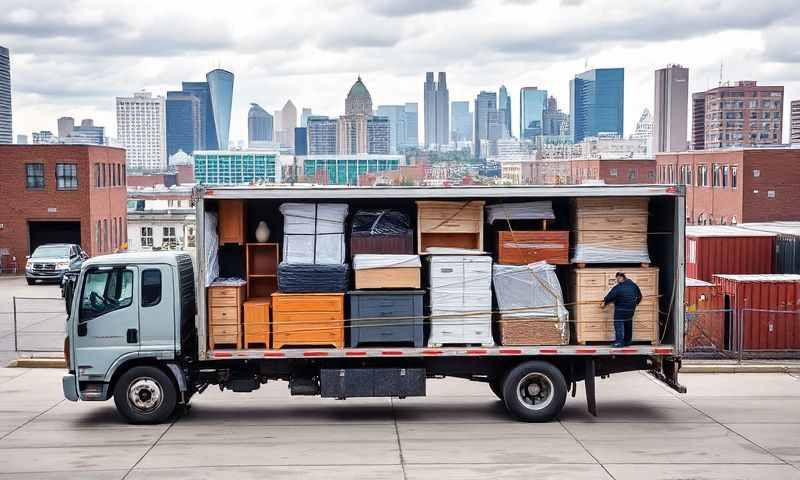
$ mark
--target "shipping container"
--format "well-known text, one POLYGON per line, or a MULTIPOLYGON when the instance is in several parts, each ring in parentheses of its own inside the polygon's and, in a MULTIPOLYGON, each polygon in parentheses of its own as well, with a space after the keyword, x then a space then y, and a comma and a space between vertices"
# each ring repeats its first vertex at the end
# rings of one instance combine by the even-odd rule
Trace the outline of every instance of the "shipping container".
POLYGON ((775 241, 775 233, 744 229, 732 226, 686 226, 686 267, 687 277, 710 282, 715 274, 773 274, 773 261, 775 241))
POLYGON ((687 320, 685 346, 687 354, 719 355, 725 348, 725 313, 720 286, 704 281, 686 277, 684 295, 687 320))
POLYGON ((800 275, 792 274, 772 274, 770 275, 715 275, 713 282, 720 287, 723 298, 723 307, 730 310, 727 322, 731 325, 732 337, 742 351, 753 351, 783 353, 793 350, 800 351, 800 275))
POLYGON ((776 233, 774 272, 782 274, 800 274, 800 221, 775 221, 777 222, 740 224, 740 226, 747 229, 761 231, 776 233))

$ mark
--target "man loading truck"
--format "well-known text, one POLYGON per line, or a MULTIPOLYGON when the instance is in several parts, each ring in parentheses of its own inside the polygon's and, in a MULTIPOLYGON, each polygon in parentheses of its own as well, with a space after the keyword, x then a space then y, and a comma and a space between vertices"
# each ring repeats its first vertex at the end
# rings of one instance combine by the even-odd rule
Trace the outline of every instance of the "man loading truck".
POLYGON ((642 294, 637 284, 631 280, 627 278, 624 272, 617 272, 615 276, 617 283, 609 292, 605 297, 602 303, 603 309, 610 303, 614 303, 614 317, 613 321, 615 334, 615 340, 611 347, 623 347, 631 344, 633 329, 633 319, 636 308, 642 299, 642 294))

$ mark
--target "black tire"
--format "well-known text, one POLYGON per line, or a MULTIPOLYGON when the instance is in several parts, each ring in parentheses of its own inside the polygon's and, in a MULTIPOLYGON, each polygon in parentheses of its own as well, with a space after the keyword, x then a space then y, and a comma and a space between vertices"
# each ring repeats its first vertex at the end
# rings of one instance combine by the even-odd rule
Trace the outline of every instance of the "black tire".
POLYGON ((497 379, 493 379, 488 383, 491 390, 498 399, 503 400, 503 381, 502 377, 497 379))
POLYGON ((36 283, 35 279, 27 278, 26 277, 26 281, 28 285, 34 285, 36 283))
POLYGON ((133 367, 121 375, 116 384, 114 391, 114 399, 118 412, 132 424, 155 424, 162 423, 169 419, 175 411, 177 403, 177 390, 171 378, 164 372, 156 367, 146 366, 133 367))
POLYGON ((503 399, 508 410, 513 416, 519 420, 527 422, 546 422, 555 418, 561 411, 566 400, 567 392, 566 380, 560 370, 550 363, 539 361, 530 361, 521 364, 510 371, 503 382, 503 399))

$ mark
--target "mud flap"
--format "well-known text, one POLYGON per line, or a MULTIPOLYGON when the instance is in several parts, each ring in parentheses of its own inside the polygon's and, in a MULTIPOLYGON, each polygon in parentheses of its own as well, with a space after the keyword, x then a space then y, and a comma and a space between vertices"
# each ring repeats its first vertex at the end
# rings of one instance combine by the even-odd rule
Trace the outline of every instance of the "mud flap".
POLYGON ((586 394, 587 406, 589 413, 596 417, 597 415, 595 389, 595 375, 596 371, 595 366, 595 362, 593 358, 589 358, 585 360, 585 372, 584 381, 586 394))

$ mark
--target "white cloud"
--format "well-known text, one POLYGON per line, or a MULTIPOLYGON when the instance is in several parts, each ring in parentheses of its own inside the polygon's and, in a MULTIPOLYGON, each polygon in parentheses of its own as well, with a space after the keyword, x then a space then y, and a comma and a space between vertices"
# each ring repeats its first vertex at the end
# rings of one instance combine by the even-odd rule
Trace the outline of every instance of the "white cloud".
POLYGON ((744 0, 640 0, 633 9, 628 0, 423 0, 358 2, 351 0, 234 3, 221 8, 218 1, 205 0, 193 2, 76 0, 67 6, 58 0, 38 1, 34 10, 26 0, 5 0, 0 18, 0 44, 10 48, 12 56, 12 84, 15 134, 54 128, 58 115, 91 116, 115 135, 114 97, 145 88, 160 94, 179 87, 182 80, 202 80, 207 71, 219 65, 236 73, 231 137, 246 138, 246 112, 251 101, 271 111, 281 107, 290 97, 298 108, 311 106, 315 113, 334 115, 342 113, 345 94, 358 74, 362 75, 376 105, 421 102, 424 71, 447 71, 452 100, 473 100, 479 90, 495 90, 503 83, 510 89, 516 127, 518 88, 537 85, 556 95, 562 108, 568 110, 568 81, 587 64, 591 67, 622 67, 626 69, 625 127, 631 131, 643 107, 652 107, 653 70, 671 62, 690 67, 690 87, 694 92, 717 84, 720 62, 724 63, 724 80, 752 79, 785 85, 787 98, 800 98, 797 14, 794 0, 771 0, 756 7, 744 0))

